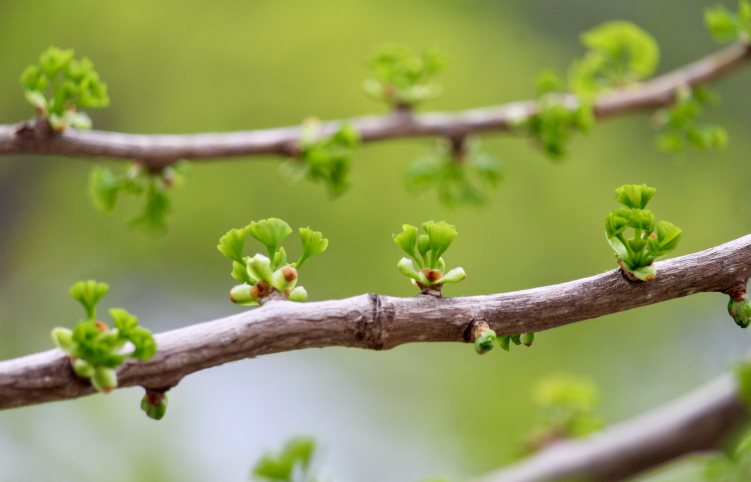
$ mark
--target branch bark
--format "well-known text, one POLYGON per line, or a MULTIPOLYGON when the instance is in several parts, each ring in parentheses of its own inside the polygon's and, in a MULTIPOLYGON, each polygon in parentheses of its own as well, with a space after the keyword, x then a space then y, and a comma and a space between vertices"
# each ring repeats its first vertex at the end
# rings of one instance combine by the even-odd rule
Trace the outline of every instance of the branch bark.
MULTIPOLYGON (((173 387, 185 376, 194 372, 244 358, 314 347, 341 346, 380 350, 415 342, 469 342, 472 323, 484 321, 500 335, 542 331, 575 322, 703 292, 723 292, 745 284, 751 275, 751 234, 715 248, 657 263, 657 279, 648 283, 627 281, 620 270, 612 270, 600 275, 556 285, 509 293, 459 298, 438 298, 423 294, 409 299, 368 294, 346 299, 311 303, 295 303, 277 299, 266 302, 262 307, 233 316, 155 335, 160 351, 148 362, 128 360, 118 370, 119 387, 141 386, 157 390, 173 387)), ((95 392, 88 382, 75 376, 66 355, 57 349, 0 363, 0 409, 74 398, 95 392)))
POLYGON ((553 445, 515 465, 488 474, 476 482, 548 482, 566 480, 585 480, 589 482, 615 482, 623 480, 689 453, 716 449, 732 432, 749 419, 748 407, 738 399, 738 387, 732 376, 728 373, 687 395, 661 407, 581 440, 561 442, 553 445))
MULTIPOLYGON (((156 170, 182 159, 209 159, 270 154, 293 155, 301 133, 301 126, 237 132, 184 135, 144 135, 97 131, 79 131, 71 129, 59 135, 50 135, 48 131, 31 123, 0 126, 0 155, 17 154, 80 156, 97 156, 138 160, 156 170)), ((334 133, 343 122, 348 122, 360 132, 363 142, 368 142, 405 137, 436 137, 459 138, 474 133, 511 131, 515 123, 536 113, 537 105, 535 101, 521 101, 493 107, 474 109, 452 113, 429 113, 413 115, 403 109, 386 116, 369 116, 340 121, 330 121, 322 124, 321 135, 334 133)), ((676 89, 685 85, 693 86, 712 82, 739 68, 751 57, 751 48, 741 43, 735 44, 693 63, 635 87, 617 91, 601 96, 594 105, 596 118, 605 118, 643 110, 649 110, 668 105, 673 101, 676 89)), ((564 102, 573 108, 577 105, 576 96, 567 95, 564 102)))

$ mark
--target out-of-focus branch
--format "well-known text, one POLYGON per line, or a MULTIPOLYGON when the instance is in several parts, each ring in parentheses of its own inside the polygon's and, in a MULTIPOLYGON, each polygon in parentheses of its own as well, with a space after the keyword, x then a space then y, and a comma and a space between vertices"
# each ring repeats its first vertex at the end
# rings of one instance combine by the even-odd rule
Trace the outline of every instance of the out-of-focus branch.
MULTIPOLYGON (((295 153, 302 130, 300 126, 238 132, 185 135, 144 135, 97 131, 79 131, 70 129, 61 134, 52 134, 42 122, 0 126, 0 155, 15 154, 27 154, 69 156, 96 156, 139 160, 155 170, 183 159, 208 159, 269 154, 290 155, 295 153)), ((510 131, 519 121, 536 114, 537 105, 536 101, 522 101, 493 107, 474 109, 451 113, 427 113, 414 115, 403 109, 386 116, 372 116, 322 123, 321 135, 332 134, 346 121, 359 131, 363 142, 369 142, 394 138, 427 136, 457 138, 476 133, 510 131)), ((595 103, 595 116, 602 118, 658 108, 672 103, 677 88, 712 82, 739 68, 751 57, 751 48, 739 42, 698 61, 639 85, 603 95, 595 103)), ((577 104, 576 97, 569 95, 564 97, 564 102, 574 108, 577 104)))
POLYGON ((590 482, 615 482, 624 480, 646 470, 690 453, 716 449, 721 442, 749 418, 748 408, 739 400, 737 384, 728 373, 693 392, 653 411, 621 423, 584 439, 556 443, 517 464, 491 473, 476 482, 544 482, 578 480, 590 482))
MULTIPOLYGON (((628 282, 620 270, 562 284, 509 293, 459 298, 437 298, 426 294, 410 298, 399 298, 367 294, 347 299, 312 303, 296 303, 277 299, 266 302, 262 307, 233 316, 155 335, 159 351, 149 362, 128 360, 116 371, 120 387, 139 386, 154 389, 164 389, 175 385, 185 376, 194 372, 244 358, 314 347, 341 346, 380 350, 417 342, 470 342, 473 324, 485 321, 499 335, 537 332, 580 321, 702 292, 720 292, 746 285, 751 273, 751 234, 715 248, 657 263, 657 278, 651 282, 628 282)), ((76 377, 65 354, 58 349, 0 363, 0 409, 74 398, 95 392, 88 382, 76 377)))

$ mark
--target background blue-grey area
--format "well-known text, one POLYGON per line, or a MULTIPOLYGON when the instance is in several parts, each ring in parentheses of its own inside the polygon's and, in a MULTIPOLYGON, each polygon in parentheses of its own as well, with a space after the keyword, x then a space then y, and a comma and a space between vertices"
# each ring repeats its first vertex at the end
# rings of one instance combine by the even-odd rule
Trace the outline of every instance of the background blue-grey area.
MULTIPOLYGON (((329 251, 306 264, 302 278, 312 300, 343 298, 367 292, 411 296, 415 289, 395 270, 400 254, 390 237, 402 224, 445 219, 461 232, 446 257, 449 266, 464 266, 469 279, 446 288, 447 296, 462 296, 518 290, 590 276, 614 268, 614 259, 603 235, 604 216, 616 206, 611 194, 620 184, 645 182, 659 189, 651 205, 658 218, 669 220, 685 230, 676 256, 712 247, 750 232, 750 71, 741 71, 718 83, 724 104, 707 112, 706 120, 725 124, 732 140, 725 152, 689 153, 680 159, 654 151, 648 114, 608 121, 573 142, 569 159, 559 165, 546 159, 525 139, 502 135, 483 136, 484 146, 509 166, 509 179, 487 208, 450 212, 438 206, 433 195, 414 196, 405 192, 402 173, 409 161, 432 146, 432 141, 406 139, 367 145, 357 151, 351 191, 332 202, 320 186, 302 182, 289 187, 278 179, 279 158, 266 157, 194 163, 187 186, 174 192, 170 234, 155 240, 123 226, 139 205, 125 199, 108 218, 94 211, 85 193, 91 162, 81 159, 22 157, 0 159, 0 360, 49 349, 51 327, 73 325, 81 313, 66 291, 78 279, 96 278, 112 285, 102 307, 126 307, 157 333, 241 311, 228 301, 230 263, 214 247, 227 229, 272 216, 322 231, 330 240, 329 251)), ((748 346, 747 338, 725 313, 725 296, 703 294, 539 333, 533 347, 477 356, 471 346, 456 344, 415 344, 380 353, 336 348, 286 353, 239 362, 191 375, 170 393, 169 414, 158 424, 139 411, 140 389, 0 413, 0 481, 241 481, 261 454, 297 434, 311 434, 322 440, 321 468, 336 480, 414 482, 436 474, 459 478, 482 473, 515 459, 535 415, 530 394, 536 380, 558 371, 591 377, 602 389, 602 415, 612 424, 678 396, 725 370, 748 346)), ((0 123, 20 122, 34 114, 23 98, 17 77, 49 44, 72 49, 93 59, 111 94, 111 107, 90 112, 98 129, 143 133, 183 133, 261 128, 297 124, 311 114, 324 120, 386 111, 361 94, 366 58, 374 46, 386 41, 405 42, 417 48, 439 46, 452 57, 451 68, 440 77, 446 93, 423 110, 453 110, 497 104, 532 97, 534 74, 548 67, 564 73, 569 61, 583 52, 577 33, 610 19, 631 19, 655 35, 662 48, 661 73, 717 50, 701 21, 707 2, 689 1, 345 1, 134 0, 129 2, 1 0, 0 5, 0 123)), ((658 480, 692 480, 698 469, 684 466, 658 480)), ((299 253, 297 240, 290 238, 291 253, 299 253)))

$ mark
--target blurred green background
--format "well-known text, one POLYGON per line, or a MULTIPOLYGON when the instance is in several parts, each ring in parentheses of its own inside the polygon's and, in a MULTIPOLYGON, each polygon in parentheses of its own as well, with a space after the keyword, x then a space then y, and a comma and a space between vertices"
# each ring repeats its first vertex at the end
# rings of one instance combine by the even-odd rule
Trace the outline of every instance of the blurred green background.
MULTIPOLYGON (((429 194, 415 197, 405 191, 403 171, 410 160, 432 146, 433 141, 404 139, 367 145, 357 150, 351 189, 342 199, 330 201, 322 186, 301 182, 290 187, 278 180, 278 157, 195 162, 186 186, 174 192, 169 234, 157 240, 123 226, 140 206, 125 201, 108 217, 96 212, 87 197, 88 160, 25 156, 0 158, 0 360, 51 349, 49 333, 54 326, 72 326, 82 313, 66 291, 78 279, 106 280, 112 288, 102 307, 126 307, 157 333, 241 311, 228 301, 230 263, 214 247, 228 229, 271 216, 322 231, 330 241, 329 251, 306 264, 304 284, 312 301, 347 297, 367 292, 411 297, 415 290, 395 269, 401 253, 389 237, 404 223, 446 219, 461 233, 446 257, 448 266, 464 266, 469 278, 446 289, 448 297, 487 294, 553 284, 601 273, 614 267, 613 255, 603 236, 604 216, 616 207, 612 191, 624 183, 647 183, 659 189, 650 205, 659 220, 670 220, 685 231, 676 256, 712 247, 750 232, 750 70, 725 78, 716 88, 725 100, 705 117, 728 127, 731 145, 723 152, 689 153, 680 159, 655 151, 647 114, 607 121, 573 143, 570 157, 562 164, 551 163, 525 139, 501 135, 483 136, 484 146, 509 166, 508 180, 485 209, 447 211, 429 194)), ((139 410, 140 389, 0 412, 0 481, 242 481, 261 453, 300 433, 316 436, 325 446, 322 462, 335 480, 414 482, 436 474, 463 479, 513 461, 535 417, 530 393, 536 380, 558 371, 591 377, 602 389, 602 416, 612 424, 676 397, 722 372, 744 352, 749 342, 726 314, 724 295, 702 294, 537 334, 534 347, 477 356, 471 346, 456 344, 415 344, 380 353, 338 348, 287 353, 236 363, 191 375, 170 392, 169 414, 157 424, 139 410)), ((1 0, 0 5, 0 124, 20 122, 34 113, 23 97, 17 77, 50 44, 90 57, 109 86, 111 107, 89 112, 97 129, 142 133, 182 133, 249 129, 298 124, 309 115, 332 119, 386 111, 361 93, 369 52, 383 41, 405 42, 418 49, 437 45, 452 57, 451 68, 439 77, 446 93, 422 110, 457 110, 531 98, 535 73, 548 67, 564 72, 571 59, 583 53, 577 34, 610 19, 630 19, 653 34, 662 46, 661 73, 717 50, 703 26, 704 1, 481 1, 477 0, 347 1, 134 0, 129 2, 1 0)), ((662 480, 695 480, 697 471, 686 467, 662 480)))

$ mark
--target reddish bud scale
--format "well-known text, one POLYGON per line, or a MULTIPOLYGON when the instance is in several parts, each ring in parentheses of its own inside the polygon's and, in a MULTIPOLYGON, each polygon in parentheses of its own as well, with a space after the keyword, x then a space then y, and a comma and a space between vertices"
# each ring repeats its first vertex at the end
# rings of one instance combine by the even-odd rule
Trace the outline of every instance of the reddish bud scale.
POLYGON ((109 326, 103 322, 99 321, 96 321, 95 325, 100 331, 105 333, 109 331, 109 326))
POLYGON ((281 271, 286 281, 290 282, 297 279, 298 275, 296 269, 288 266, 281 267, 281 271))

